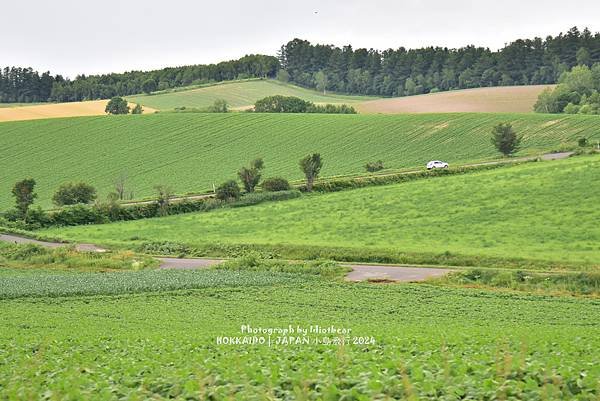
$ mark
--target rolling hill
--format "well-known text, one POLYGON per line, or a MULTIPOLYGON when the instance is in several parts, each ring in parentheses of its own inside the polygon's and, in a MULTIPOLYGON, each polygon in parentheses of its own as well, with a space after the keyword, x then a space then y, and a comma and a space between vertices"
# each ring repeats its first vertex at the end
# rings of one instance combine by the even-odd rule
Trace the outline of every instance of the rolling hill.
POLYGON ((351 104, 376 99, 371 97, 359 96, 348 96, 333 94, 326 94, 273 80, 246 80, 248 81, 224 82, 219 84, 187 90, 182 88, 169 92, 148 95, 128 96, 127 98, 130 102, 137 103, 159 110, 172 110, 178 107, 195 108, 205 108, 213 104, 215 100, 222 99, 226 100, 233 109, 244 109, 253 106, 256 101, 268 96, 278 95, 298 97, 316 103, 351 104))
POLYGON ((591 200, 600 197, 600 186, 589 184, 600 181, 600 156, 588 156, 566 160, 534 163, 460 176, 441 177, 428 180, 314 196, 238 209, 232 209, 97 226, 86 226, 49 230, 50 235, 59 234, 74 240, 101 244, 113 242, 128 243, 136 235, 138 241, 170 241, 189 244, 212 243, 346 247, 360 249, 392 249, 414 253, 429 252, 492 257, 590 263, 600 268, 600 228, 592 217, 596 212, 596 205, 591 200))
MULTIPOLYGON (((61 103, 34 104, 28 105, 19 104, 8 107, 0 107, 0 122, 45 119, 84 116, 94 116, 105 115, 105 108, 108 100, 61 103)), ((152 113, 157 111, 145 106, 144 113, 152 113)))
POLYGON ((533 85, 531 86, 516 86, 481 88, 461 90, 406 97, 381 99, 360 103, 355 107, 362 113, 383 113, 387 114, 408 113, 433 113, 456 112, 516 112, 523 113, 532 112, 539 95, 547 87, 553 88, 555 85, 533 85))
MULTIPOLYGON (((132 104, 139 103, 143 105, 146 113, 152 113, 159 110, 170 111, 180 107, 203 109, 211 105, 218 99, 225 99, 234 110, 244 110, 250 108, 259 99, 274 95, 295 96, 315 103, 348 104, 353 106, 362 114, 400 114, 423 113, 474 112, 517 112, 526 113, 531 112, 540 92, 548 86, 525 86, 482 88, 386 99, 363 96, 333 94, 326 94, 273 80, 248 80, 227 82, 202 87, 188 88, 180 88, 165 92, 160 92, 150 95, 127 96, 127 100, 132 104)), ((52 104, 0 104, 0 122, 52 118, 103 115, 107 100, 52 104)))
POLYGON ((49 208, 52 194, 61 183, 72 181, 84 181, 96 186, 102 199, 112 190, 114 180, 124 172, 129 176, 128 191, 133 191, 136 199, 154 194, 153 186, 164 183, 180 194, 207 190, 228 179, 235 178, 237 170, 255 157, 263 157, 266 165, 264 177, 280 175, 292 180, 303 178, 297 161, 309 152, 320 152, 324 160, 322 176, 362 173, 366 162, 382 159, 388 169, 420 166, 432 159, 441 159, 453 163, 499 157, 489 140, 491 129, 496 123, 510 121, 518 132, 524 136, 521 154, 531 154, 558 148, 563 144, 575 145, 578 138, 584 136, 592 140, 600 140, 600 120, 597 116, 524 114, 477 114, 367 115, 321 115, 235 113, 225 114, 198 114, 161 113, 141 116, 109 116, 10 122, 0 123, 0 171, 4 172, 0 185, 0 210, 12 205, 10 190, 17 180, 32 176, 38 181, 39 204, 49 208))

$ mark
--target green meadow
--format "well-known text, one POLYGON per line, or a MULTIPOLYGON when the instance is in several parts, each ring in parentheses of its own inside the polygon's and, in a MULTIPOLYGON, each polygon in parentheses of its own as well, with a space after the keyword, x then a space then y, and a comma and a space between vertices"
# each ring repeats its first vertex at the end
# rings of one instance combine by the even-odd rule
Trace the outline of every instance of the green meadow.
POLYGON ((41 233, 75 241, 131 247, 141 242, 155 242, 166 241, 194 245, 214 243, 343 247, 362 250, 379 249, 418 253, 452 254, 580 263, 596 267, 600 265, 600 229, 597 224, 598 207, 595 201, 600 195, 600 156, 582 156, 566 160, 527 163, 516 166, 458 176, 449 176, 380 187, 373 187, 321 195, 308 195, 298 199, 249 207, 101 225, 49 229, 41 233))
POLYGON ((38 205, 50 208, 52 195, 62 183, 84 181, 96 187, 102 199, 113 190, 114 181, 122 174, 128 175, 126 193, 132 192, 137 199, 154 195, 153 187, 158 184, 167 184, 178 194, 195 193, 211 190, 213 185, 235 177, 237 170, 255 157, 263 157, 265 162, 264 177, 281 176, 293 180, 303 178, 297 161, 310 152, 320 152, 324 161, 322 176, 364 173, 364 165, 370 161, 383 160, 387 168, 423 167, 429 160, 441 159, 454 164, 499 157, 490 141, 491 129, 496 123, 509 121, 524 138, 520 155, 535 154, 577 144, 578 139, 585 136, 592 142, 600 139, 600 119, 596 116, 567 116, 532 114, 441 114, 419 115, 311 115, 236 113, 224 114, 182 114, 166 113, 140 116, 103 116, 0 123, 0 170, 4 174, 0 183, 0 209, 5 209, 13 203, 10 193, 15 182, 29 176, 37 179, 38 205))
POLYGON ((244 108, 255 105, 256 101, 269 96, 277 95, 298 97, 315 103, 350 104, 373 100, 378 98, 363 96, 349 96, 334 94, 326 94, 290 84, 286 84, 273 80, 251 80, 238 82, 227 82, 189 90, 181 89, 169 92, 146 95, 128 96, 127 100, 134 103, 138 103, 159 110, 166 111, 181 107, 202 109, 211 105, 217 100, 226 100, 231 108, 244 108))

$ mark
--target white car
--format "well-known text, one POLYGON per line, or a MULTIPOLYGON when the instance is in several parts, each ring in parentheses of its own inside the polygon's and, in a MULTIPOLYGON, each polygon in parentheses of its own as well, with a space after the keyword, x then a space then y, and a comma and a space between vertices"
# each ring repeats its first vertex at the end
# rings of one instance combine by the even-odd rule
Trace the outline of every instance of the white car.
POLYGON ((439 161, 429 161, 431 162, 427 163, 427 168, 428 170, 437 169, 445 169, 449 168, 449 164, 445 162, 439 161))

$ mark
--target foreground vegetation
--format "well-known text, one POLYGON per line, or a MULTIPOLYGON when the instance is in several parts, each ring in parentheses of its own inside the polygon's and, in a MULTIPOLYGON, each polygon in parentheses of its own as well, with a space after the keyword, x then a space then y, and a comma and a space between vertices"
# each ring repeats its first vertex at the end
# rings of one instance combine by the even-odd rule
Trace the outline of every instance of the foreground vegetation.
MULTIPOLYGON (((63 247, 50 249, 31 244, 24 245, 12 244, 0 241, 0 267, 19 269, 35 273, 39 269, 62 272, 84 271, 91 272, 107 272, 116 271, 139 270, 158 266, 158 261, 152 258, 137 255, 131 252, 103 253, 79 252, 67 244, 63 247)), ((32 276, 40 285, 38 278, 32 276)))
MULTIPOLYGON (((600 317, 599 303, 590 300, 503 294, 412 285, 393 286, 341 284, 271 272, 268 278, 256 272, 199 272, 151 273, 156 287, 177 275, 188 280, 195 276, 209 285, 201 289, 122 296, 81 296, 65 298, 54 292, 46 298, 0 299, 0 387, 5 400, 34 399, 43 394, 49 398, 66 400, 167 399, 188 400, 265 399, 287 400, 300 399, 340 399, 365 400, 393 398, 442 400, 469 399, 497 399, 594 400, 598 397, 600 317), (272 345, 218 345, 217 338, 242 336, 241 325, 268 328, 331 326, 353 330, 343 345, 337 335, 309 335, 310 344, 295 344, 296 336, 272 335, 272 345), (330 339, 333 345, 315 345, 315 339, 330 339), (288 345, 274 343, 285 337, 288 345)), ((90 288, 87 276, 80 278, 80 287, 90 288)), ((70 278, 51 279, 49 287, 70 278)))
MULTIPOLYGON (((314 196, 240 209, 234 209, 96 226, 86 226, 42 231, 44 235, 59 236, 72 240, 129 247, 164 241, 201 247, 207 244, 222 244, 221 250, 239 244, 254 244, 267 248, 276 247, 281 256, 289 257, 285 247, 307 247, 309 254, 321 248, 334 247, 348 248, 357 261, 372 254, 384 256, 397 251, 415 255, 412 263, 429 260, 418 255, 436 254, 432 261, 475 265, 501 259, 521 258, 528 260, 552 261, 562 265, 574 264, 597 268, 600 263, 600 232, 592 216, 597 212, 594 203, 589 200, 600 196, 599 187, 591 184, 599 180, 599 156, 583 156, 567 160, 526 164, 514 167, 372 188, 314 196), (470 258, 452 258, 457 255, 470 258)), ((409 256, 398 262, 411 263, 409 256)), ((336 259, 331 254, 318 256, 336 259)))
POLYGON ((512 122, 516 132, 523 136, 521 155, 577 145, 578 138, 585 137, 593 141, 599 138, 597 116, 556 116, 529 114, 449 114, 382 116, 378 115, 294 115, 241 113, 237 114, 159 114, 136 116, 110 116, 4 123, 0 124, 0 168, 5 174, 0 183, 0 209, 5 209, 13 203, 10 192, 14 183, 28 177, 37 179, 38 205, 49 208, 54 191, 65 182, 86 182, 98 189, 98 199, 105 199, 121 176, 128 176, 125 193, 139 199, 154 194, 153 187, 159 184, 168 184, 175 193, 202 192, 234 177, 239 167, 255 157, 263 157, 265 164, 263 177, 281 176, 290 180, 304 178, 296 162, 310 152, 319 152, 325 162, 320 176, 360 173, 367 162, 382 160, 387 168, 422 166, 432 158, 457 163, 499 156, 488 140, 492 127, 500 122, 512 122))
POLYGON ((541 293, 600 296, 600 272, 587 272, 543 273, 520 270, 471 269, 459 271, 434 281, 443 285, 453 285, 486 288, 514 290, 541 293))

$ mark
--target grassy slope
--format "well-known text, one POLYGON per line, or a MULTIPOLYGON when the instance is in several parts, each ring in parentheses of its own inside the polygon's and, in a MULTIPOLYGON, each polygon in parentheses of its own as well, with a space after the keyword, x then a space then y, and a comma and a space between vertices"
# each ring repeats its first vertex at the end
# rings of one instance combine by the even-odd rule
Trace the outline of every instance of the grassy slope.
MULTIPOLYGON (((0 300, 0 357, 0 387, 6 399, 36 399, 43 393, 58 399, 113 399, 117 393, 122 399, 203 399, 207 391, 213 399, 263 399, 265 394, 275 394, 277 399, 299 399, 304 391, 316 391, 324 399, 368 399, 403 398, 407 394, 424 399, 456 398, 458 394, 467 399, 501 399, 508 393, 519 399, 594 399, 599 372, 598 357, 600 327, 598 302, 593 300, 545 297, 447 289, 413 285, 385 286, 321 283, 281 283, 268 288, 250 284, 256 274, 242 275, 226 288, 211 285, 201 290, 119 296, 0 300), (320 346, 316 345, 264 346, 216 346, 217 336, 240 336, 240 326, 247 324, 253 327, 275 328, 320 326, 352 329, 352 336, 374 336, 376 345, 320 346)), ((199 271, 211 283, 220 281, 221 271, 210 276, 199 271)))
POLYGON ((52 194, 62 182, 83 180, 96 186, 103 198, 112 188, 112 181, 124 171, 130 176, 130 188, 137 198, 153 194, 153 185, 166 182, 178 193, 205 191, 227 179, 234 178, 238 169, 255 157, 262 156, 266 164, 265 177, 279 175, 298 180, 302 175, 296 162, 308 152, 320 152, 325 160, 322 176, 363 172, 365 162, 382 159, 389 168, 420 166, 432 159, 441 159, 454 163, 498 156, 489 140, 491 128, 498 122, 511 121, 524 137, 522 154, 552 149, 564 142, 573 144, 581 136, 600 140, 600 119, 596 116, 565 116, 530 114, 454 114, 385 116, 381 115, 281 115, 234 113, 225 115, 211 114, 166 114, 135 116, 109 116, 0 123, 0 169, 3 175, 0 181, 0 210, 12 204, 10 193, 14 181, 33 176, 38 182, 39 204, 49 207, 52 194))
POLYGON ((467 89, 415 96, 381 99, 362 103, 356 106, 361 113, 427 113, 450 112, 520 112, 527 113, 532 112, 539 95, 547 87, 553 88, 555 85, 530 85, 528 86, 514 86, 467 89))
POLYGON ((569 262, 582 262, 600 266, 600 229, 596 223, 598 211, 594 200, 600 198, 600 187, 594 184, 600 180, 600 156, 589 156, 560 161, 532 163, 510 168, 459 176, 444 177, 395 185, 322 195, 253 207, 105 225, 50 230, 48 234, 86 242, 105 243, 117 242, 126 243, 133 237, 142 241, 172 241, 194 244, 211 243, 297 244, 303 245, 390 249, 412 252, 454 253, 468 255, 512 257, 569 262))
POLYGON ((336 104, 343 103, 350 104, 375 99, 371 97, 362 96, 326 95, 319 92, 272 80, 252 80, 240 82, 226 83, 194 89, 147 95, 130 96, 126 98, 132 102, 137 103, 160 110, 172 110, 177 107, 204 108, 213 104, 216 99, 225 99, 232 108, 243 108, 253 105, 258 100, 268 96, 277 95, 293 96, 317 103, 331 103, 336 104))

